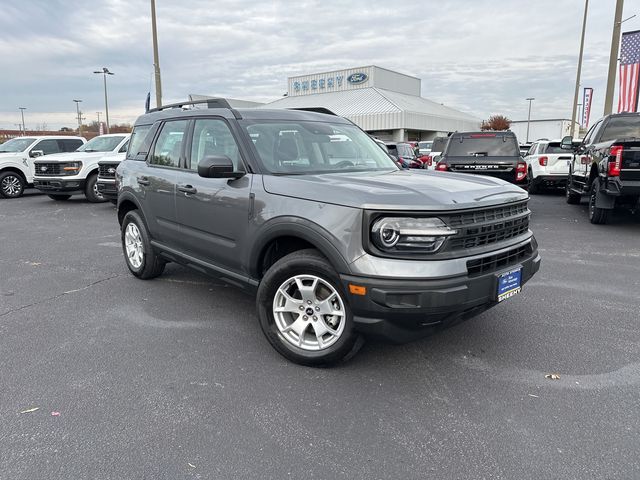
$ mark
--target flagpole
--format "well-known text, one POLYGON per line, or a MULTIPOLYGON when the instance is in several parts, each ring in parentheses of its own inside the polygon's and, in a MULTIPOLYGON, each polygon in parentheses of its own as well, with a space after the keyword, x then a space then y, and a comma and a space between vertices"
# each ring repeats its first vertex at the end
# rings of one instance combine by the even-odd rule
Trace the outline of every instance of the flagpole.
POLYGON ((613 29, 610 55, 608 76, 604 107, 604 115, 612 114, 613 104, 613 100, 615 85, 617 60, 620 44, 620 35, 624 0, 617 0, 615 14, 613 29))
POLYGON ((572 116, 570 134, 573 138, 575 135, 575 129, 577 104, 578 102, 580 84, 580 80, 582 64, 584 47, 584 42, 587 18, 588 8, 588 0, 585 0, 584 15, 582 29, 578 63, 574 96, 574 99, 572 107, 572 116))

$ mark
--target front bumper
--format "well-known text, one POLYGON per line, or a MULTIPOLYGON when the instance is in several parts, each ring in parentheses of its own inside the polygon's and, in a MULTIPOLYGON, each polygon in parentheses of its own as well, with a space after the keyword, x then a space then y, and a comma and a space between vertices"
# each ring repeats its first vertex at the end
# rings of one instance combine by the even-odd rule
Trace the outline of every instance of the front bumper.
POLYGON ((118 193, 115 182, 115 179, 105 179, 98 176, 97 183, 97 190, 102 194, 105 199, 112 200, 117 200, 118 196, 118 193))
POLYGON ((84 179, 71 179, 51 177, 47 178, 42 178, 34 177, 34 188, 42 191, 46 193, 51 192, 69 194, 79 194, 84 193, 86 180, 84 179))
POLYGON ((345 291, 349 292, 349 284, 365 286, 367 294, 362 296, 352 294, 349 298, 356 329, 362 333, 398 343, 403 343, 422 337, 463 320, 470 318, 496 305, 497 301, 497 279, 499 274, 512 270, 517 266, 522 266, 521 286, 525 284, 540 268, 541 259, 536 248, 524 258, 521 258, 518 262, 481 275, 467 275, 441 279, 412 280, 371 278, 341 275, 345 291))

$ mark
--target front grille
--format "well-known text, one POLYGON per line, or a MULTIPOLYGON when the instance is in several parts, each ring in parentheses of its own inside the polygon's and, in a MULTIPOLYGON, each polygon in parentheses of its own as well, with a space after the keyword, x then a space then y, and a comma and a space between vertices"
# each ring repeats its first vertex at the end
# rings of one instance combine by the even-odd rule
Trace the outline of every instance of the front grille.
POLYGON ((61 163, 54 163, 36 162, 35 165, 35 176, 39 176, 60 175, 61 169, 61 163))
POLYGON ((117 164, 104 164, 100 163, 99 166, 99 177, 106 178, 115 178, 115 170, 117 166, 117 164), (113 173, 108 172, 111 169, 113 169, 113 173))
POLYGON ((518 247, 499 254, 489 256, 474 260, 467 261, 467 270, 469 276, 475 276, 496 271, 499 269, 514 265, 533 253, 531 244, 527 245, 518 247))
POLYGON ((526 201, 515 204, 500 207, 449 215, 444 221, 452 228, 457 228, 458 233, 450 238, 447 243, 446 250, 451 251, 479 247, 493 244, 514 238, 527 232, 529 227, 529 212, 526 201))

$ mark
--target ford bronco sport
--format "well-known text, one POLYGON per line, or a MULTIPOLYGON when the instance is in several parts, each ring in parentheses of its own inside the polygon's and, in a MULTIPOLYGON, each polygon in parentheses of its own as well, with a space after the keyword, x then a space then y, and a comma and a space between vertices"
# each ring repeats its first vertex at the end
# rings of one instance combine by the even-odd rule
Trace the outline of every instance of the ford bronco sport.
POLYGON ((523 190, 496 178, 400 169, 366 133, 348 120, 332 115, 298 110, 232 109, 224 99, 213 99, 206 109, 184 109, 194 101, 153 110, 137 119, 126 159, 116 168, 117 206, 124 257, 131 273, 142 280, 160 276, 167 262, 177 262, 257 293, 257 311, 262 330, 275 349, 290 360, 307 365, 330 364, 353 355, 362 343, 362 335, 373 335, 403 343, 475 315, 516 294, 540 267, 540 255, 529 225, 528 195, 523 190))

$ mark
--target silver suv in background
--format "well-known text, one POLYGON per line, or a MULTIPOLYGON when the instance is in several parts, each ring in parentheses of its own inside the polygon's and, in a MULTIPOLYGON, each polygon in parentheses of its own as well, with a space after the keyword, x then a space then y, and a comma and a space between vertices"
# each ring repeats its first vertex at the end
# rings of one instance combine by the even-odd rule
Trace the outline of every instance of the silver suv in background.
POLYGON ((499 179, 419 170, 403 170, 363 131, 348 120, 332 115, 295 110, 232 109, 224 99, 210 100, 209 109, 184 110, 189 102, 154 110, 137 119, 132 136, 145 136, 139 147, 131 149, 116 171, 117 207, 124 257, 131 274, 145 280, 161 275, 167 262, 176 262, 255 293, 260 326, 271 345, 286 358, 305 365, 331 364, 355 354, 367 334, 398 342, 410 341, 482 312, 517 294, 539 268, 541 259, 529 223, 528 197, 525 191, 499 179))

